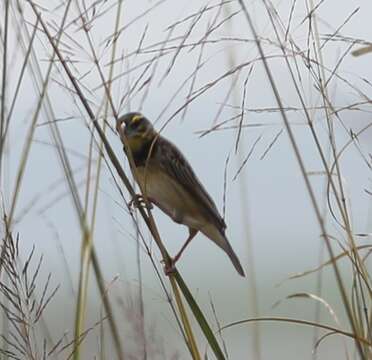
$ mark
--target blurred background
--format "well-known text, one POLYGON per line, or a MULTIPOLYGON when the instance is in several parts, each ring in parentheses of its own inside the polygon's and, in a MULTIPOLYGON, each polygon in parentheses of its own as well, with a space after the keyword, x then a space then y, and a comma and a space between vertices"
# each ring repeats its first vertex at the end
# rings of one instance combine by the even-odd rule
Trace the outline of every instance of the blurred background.
MULTIPOLYGON (((225 217, 228 237, 246 272, 245 279, 238 276, 225 254, 201 234, 197 235, 180 260, 177 267, 213 329, 238 321, 258 317, 283 317, 313 321, 351 331, 331 265, 304 277, 288 279, 293 275, 316 268, 330 258, 308 192, 247 20, 238 1, 72 1, 66 16, 59 48, 99 121, 103 124, 105 99, 102 75, 107 81, 113 68, 111 95, 117 112, 140 111, 154 123, 154 127, 181 149, 225 217), (324 302, 302 296, 286 298, 294 294, 315 294, 324 302), (114 42, 116 47, 113 67, 111 59, 114 42), (119 32, 114 32, 119 13, 119 32)), ((89 222, 94 208, 94 189, 99 178, 96 218, 93 231, 93 241, 103 274, 107 293, 112 301, 126 359, 186 359, 190 356, 154 267, 158 270, 169 292, 169 282, 163 274, 160 254, 146 227, 135 211, 143 238, 151 250, 152 264, 125 204, 131 199, 106 156, 99 174, 97 170, 100 140, 59 61, 54 58, 47 89, 35 127, 14 214, 11 232, 19 235, 20 258, 25 261, 35 246, 35 257, 44 256, 38 276, 42 285, 51 272, 51 287, 60 286, 42 315, 55 342, 63 336, 65 344, 73 339, 81 257, 82 235, 76 210, 51 132, 51 119, 58 128, 89 222)), ((337 153, 348 143, 338 159, 352 229, 357 245, 370 245, 371 219, 371 132, 370 128, 371 54, 355 57, 350 53, 367 45, 372 38, 370 22, 372 2, 327 0, 314 3, 303 0, 268 2, 254 1, 245 1, 270 66, 335 252, 342 253, 346 240, 337 209, 332 215, 330 205, 335 205, 320 158, 270 20, 272 15, 294 69, 296 77, 326 158, 333 164, 324 100, 314 78, 325 76, 330 116, 337 153)), ((352 340, 338 335, 328 336, 315 349, 314 344, 327 332, 299 324, 266 321, 258 323, 245 323, 223 330, 216 338, 227 347, 228 359, 338 359, 357 358, 352 340)), ((1 199, 3 214, 9 214, 22 156, 40 98, 34 68, 39 67, 43 80, 47 74, 53 50, 39 22, 32 45, 33 55, 29 58, 12 111, 2 160, 1 199)), ((9 114, 26 55, 36 18, 29 2, 5 2, 0 5, 2 39, 7 28, 7 44, 2 42, 2 67, 7 69, 2 101, 5 114, 9 114)), ((117 359, 107 325, 103 342, 99 322, 105 314, 94 275, 90 270, 85 328, 93 327, 82 343, 82 359, 117 359)), ((162 238, 170 254, 176 254, 186 238, 188 229, 174 223, 157 209, 153 213, 162 238)), ((69 1, 40 1, 33 1, 55 40, 69 1)), ((127 174, 131 179, 129 166, 114 128, 115 120, 109 107, 107 137, 127 174)), ((214 358, 198 325, 189 311, 200 352, 214 358)), ((349 296, 353 279, 349 260, 342 259, 339 264, 349 296)), ((42 332, 35 339, 42 344, 42 332)))

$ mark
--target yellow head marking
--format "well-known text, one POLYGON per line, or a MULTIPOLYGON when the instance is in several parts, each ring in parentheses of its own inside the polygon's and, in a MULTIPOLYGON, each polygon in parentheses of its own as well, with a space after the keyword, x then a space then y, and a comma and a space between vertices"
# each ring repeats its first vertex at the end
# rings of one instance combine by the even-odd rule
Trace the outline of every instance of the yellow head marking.
POLYGON ((139 122, 142 118, 143 120, 143 116, 141 115, 134 115, 132 118, 131 123, 134 123, 132 124, 139 122))

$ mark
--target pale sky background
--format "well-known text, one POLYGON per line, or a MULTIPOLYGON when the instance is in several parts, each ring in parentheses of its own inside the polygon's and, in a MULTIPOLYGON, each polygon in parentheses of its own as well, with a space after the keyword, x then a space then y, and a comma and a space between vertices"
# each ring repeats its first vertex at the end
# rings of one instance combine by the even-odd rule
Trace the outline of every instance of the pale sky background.
MULTIPOLYGON (((212 296, 221 325, 254 316, 249 298, 249 284, 252 280, 249 268, 244 224, 248 224, 255 266, 260 316, 281 316, 314 320, 314 302, 302 299, 287 300, 272 309, 273 304, 293 293, 315 292, 316 276, 286 282, 278 288, 277 284, 291 275, 317 266, 322 239, 300 171, 285 130, 263 160, 261 156, 283 126, 279 112, 247 113, 243 123, 263 125, 244 129, 239 148, 241 155, 235 155, 236 130, 217 131, 200 138, 197 132, 211 126, 230 87, 232 77, 228 77, 189 105, 185 118, 175 117, 162 132, 182 150, 222 212, 225 159, 230 154, 227 176, 226 211, 227 234, 247 273, 245 280, 239 277, 225 254, 201 234, 195 238, 178 264, 178 268, 211 323, 215 325, 209 301, 212 296), (262 136, 237 180, 233 181, 234 175, 256 140, 262 136), (242 178, 245 182, 247 197, 242 198, 239 183, 242 178), (249 211, 245 214, 240 212, 239 201, 245 201, 249 211)), ((18 217, 32 204, 26 215, 15 225, 25 254, 35 243, 37 252, 44 255, 45 276, 50 270, 54 284, 61 284, 61 288, 45 313, 56 338, 67 330, 72 337, 75 300, 78 278, 81 235, 73 205, 69 194, 54 147, 34 142, 17 209, 18 217), (64 268, 61 245, 71 272, 75 293, 71 293, 70 280, 64 268)), ((135 354, 137 350, 129 299, 137 303, 138 283, 135 232, 109 171, 103 171, 94 242, 108 283, 115 279, 109 291, 122 319, 124 346, 135 354), (126 300, 125 311, 120 303, 119 298, 126 300)), ((221 41, 205 44, 202 59, 206 62, 196 77, 194 89, 198 89, 220 77, 230 69, 229 56, 238 64, 253 60, 258 55, 255 43, 230 40, 234 38, 253 39, 242 12, 238 14, 208 38, 221 41)), ((190 81, 163 113, 164 109, 184 80, 195 70, 201 46, 181 51, 167 77, 160 82, 175 52, 160 59, 156 75, 141 110, 150 120, 160 119, 154 124, 158 130, 184 102, 190 87, 190 81)), ((71 149, 70 158, 77 183, 85 182, 86 159, 75 154, 87 154, 90 136, 85 124, 87 117, 78 100, 61 87, 61 74, 54 69, 49 95, 57 118, 74 117, 58 124, 67 149, 71 149)), ((146 329, 156 334, 152 352, 163 343, 169 360, 177 351, 183 360, 189 357, 153 268, 146 255, 142 252, 146 329)), ((141 49, 167 39, 167 26, 199 10, 208 2, 196 1, 165 1, 127 28, 118 39, 118 57, 135 51, 147 26, 141 49)), ((350 206, 355 233, 371 232, 370 196, 364 191, 371 188, 370 171, 353 144, 341 158, 341 166, 350 206)), ((261 359, 312 359, 312 329, 292 325, 267 323, 261 326, 261 359)), ((326 0, 317 10, 321 35, 333 33, 356 8, 361 8, 341 30, 342 36, 372 40, 371 20, 372 1, 346 1, 326 0)), ((30 76, 23 85, 11 128, 7 172, 5 203, 9 201, 27 127, 37 103, 30 76)), ((77 25, 69 27, 64 37, 66 54, 79 62, 74 65, 84 77, 85 92, 97 111, 103 95, 102 89, 94 90, 101 82, 91 60, 78 46, 88 49, 87 40, 77 25)), ((277 106, 262 66, 256 61, 246 89, 245 108, 264 108, 277 106)), ((368 95, 371 91, 371 54, 356 58, 347 54, 339 67, 339 74, 368 95)), ((319 158, 302 112, 288 112, 308 172, 321 171, 319 158)), ((252 359, 252 325, 242 325, 223 333, 231 359, 252 359)), ((154 214, 163 239, 171 254, 177 253, 187 235, 186 227, 175 224, 155 208, 154 214)), ((300 106, 283 60, 279 58, 269 61, 285 106, 300 106)), ((261 38, 275 40, 275 35, 261 1, 247 1, 247 5, 261 38)), ((330 268, 325 272, 323 296, 336 311, 343 328, 348 328, 333 274, 330 268)), ((97 51, 102 55, 107 36, 113 31, 115 7, 94 24, 91 33, 97 51)), ((344 82, 332 80, 329 89, 335 107, 344 107, 359 101, 360 97, 344 82)), ((297 1, 292 22, 292 35, 302 48, 306 49, 308 22, 300 25, 306 14, 304 0, 297 1)), ((363 111, 342 111, 340 116, 347 129, 355 132, 372 120, 365 105, 363 111)), ((342 338, 334 336, 324 341, 318 349, 318 359, 344 358, 342 338)), ((153 6, 154 1, 124 1, 121 24, 125 25, 153 6)), ((328 42, 323 52, 325 65, 332 70, 350 43, 328 42)), ((143 71, 144 67, 114 82, 113 90, 115 105, 143 71)), ((87 327, 99 319, 101 306, 92 274, 87 327)), ((241 107, 244 83, 250 69, 249 65, 242 69, 227 104, 241 107)), ((185 43, 193 43, 201 40, 217 9, 203 15, 185 43)), ((320 106, 319 98, 306 72, 302 69, 307 106, 320 106)), ((119 74, 153 55, 140 53, 116 64, 115 73, 119 74)), ((36 49, 44 72, 50 50, 45 37, 39 33, 36 49)), ((98 350, 98 330, 87 338, 84 359, 92 359, 98 350)), ((324 112, 318 110, 313 113, 323 145, 327 142, 324 112)), ((109 138, 127 171, 128 167, 118 137, 110 131, 109 138)), ((360 148, 368 158, 371 151, 371 130, 359 138, 360 148)), ((275 1, 275 7, 287 25, 291 2, 275 1)), ((321 205, 325 180, 318 174, 311 179, 321 205)), ((339 149, 349 140, 349 135, 334 118, 339 149)), ((48 125, 36 129, 35 140, 51 143, 48 125)), ((121 113, 139 108, 143 90, 121 109, 121 113)), ((221 122, 239 114, 240 110, 229 107, 222 111, 217 121, 221 122)), ((62 14, 60 9, 53 13, 43 12, 44 18, 60 23, 62 14)), ((174 30, 172 37, 185 34, 191 25, 190 20, 174 30)), ((332 235, 342 237, 340 229, 331 221, 328 228, 332 235)), ((264 42, 266 54, 280 54, 279 49, 264 42)), ((60 2, 40 0, 39 4, 51 10, 60 2)), ((336 325, 328 313, 323 310, 321 322, 336 325)), ((16 76, 22 58, 19 53, 11 76, 16 76)), ((160 270, 159 255, 155 243, 150 243, 160 270)), ((200 349, 204 349, 205 338, 197 331, 200 349)), ((231 14, 240 9, 237 1, 230 3, 231 14)), ((101 64, 107 65, 110 49, 105 52, 101 64)), ((69 19, 77 18, 76 8, 72 7, 69 19)), ((27 8, 26 19, 34 21, 31 11, 27 8)), ((221 11, 217 23, 226 17, 228 13, 221 11)), ((360 244, 368 243, 369 238, 360 238, 360 244)), ((11 81, 7 89, 12 93, 14 86, 11 81)), ((146 239, 150 242, 148 232, 143 228, 146 239)), ((43 113, 38 123, 47 120, 43 113)), ((180 45, 180 39, 168 45, 180 45)), ((85 185, 80 194, 84 200, 85 185)), ((105 8, 116 2, 108 1, 105 8)), ((154 355, 151 359, 162 359, 154 355)))

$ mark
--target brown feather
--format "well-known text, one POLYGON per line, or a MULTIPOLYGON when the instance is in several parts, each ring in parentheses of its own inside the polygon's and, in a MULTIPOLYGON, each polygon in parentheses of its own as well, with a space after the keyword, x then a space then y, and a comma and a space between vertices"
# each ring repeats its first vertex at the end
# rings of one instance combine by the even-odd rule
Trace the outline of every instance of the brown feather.
POLYGON ((160 135, 156 141, 155 155, 160 161, 160 165, 164 171, 183 187, 198 204, 200 209, 202 209, 208 220, 213 222, 218 229, 222 232, 224 232, 226 225, 223 219, 220 215, 214 202, 207 192, 202 184, 197 177, 189 163, 175 145, 160 135))

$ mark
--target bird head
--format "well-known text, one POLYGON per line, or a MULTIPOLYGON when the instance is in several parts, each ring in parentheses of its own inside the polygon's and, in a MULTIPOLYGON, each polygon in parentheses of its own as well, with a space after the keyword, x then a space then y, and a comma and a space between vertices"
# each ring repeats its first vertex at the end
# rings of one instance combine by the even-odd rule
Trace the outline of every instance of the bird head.
POLYGON ((138 112, 131 112, 121 116, 118 120, 117 125, 117 129, 123 142, 123 137, 125 137, 128 144, 132 152, 136 152, 145 144, 149 141, 153 140, 156 134, 156 133, 150 121, 144 116, 138 112))

